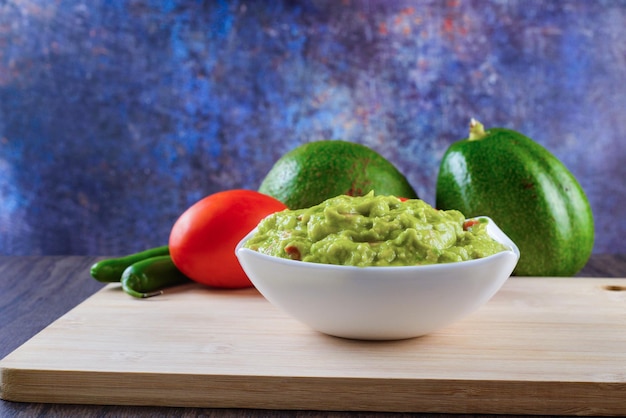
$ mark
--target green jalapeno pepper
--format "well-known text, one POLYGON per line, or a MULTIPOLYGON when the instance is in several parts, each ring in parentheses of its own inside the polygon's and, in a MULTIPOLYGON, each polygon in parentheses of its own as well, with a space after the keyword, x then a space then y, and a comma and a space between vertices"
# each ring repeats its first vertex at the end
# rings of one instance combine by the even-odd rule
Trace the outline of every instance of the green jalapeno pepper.
POLYGON ((169 255, 169 246, 165 245, 125 256, 117 258, 113 258, 102 260, 92 265, 90 273, 93 278, 101 282, 120 282, 124 270, 133 264, 142 260, 158 256, 169 255))
POLYGON ((169 255, 163 255, 142 260, 135 263, 126 268, 123 273, 121 279, 123 290, 130 295, 139 298, 145 298, 159 295, 163 293, 163 289, 169 287, 189 282, 191 282, 175 265, 169 255))

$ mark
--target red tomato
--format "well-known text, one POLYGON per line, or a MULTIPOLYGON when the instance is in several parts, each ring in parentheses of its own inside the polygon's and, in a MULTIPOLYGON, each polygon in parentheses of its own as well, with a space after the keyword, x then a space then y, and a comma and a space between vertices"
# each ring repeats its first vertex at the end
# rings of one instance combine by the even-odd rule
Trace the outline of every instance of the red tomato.
POLYGON ((207 196, 190 207, 180 216, 173 226, 169 239, 170 254, 174 263, 186 276, 195 281, 210 286, 228 288, 243 288, 253 286, 239 264, 234 251, 237 244, 248 233, 265 217, 272 213, 286 209, 285 205, 272 197, 250 190, 237 189, 220 192, 207 196))

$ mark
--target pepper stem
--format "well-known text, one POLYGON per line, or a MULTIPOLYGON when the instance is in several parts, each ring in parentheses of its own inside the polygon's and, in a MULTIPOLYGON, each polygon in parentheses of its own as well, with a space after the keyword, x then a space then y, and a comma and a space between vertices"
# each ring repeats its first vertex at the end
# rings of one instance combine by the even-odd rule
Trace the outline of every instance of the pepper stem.
POLYGON ((123 283, 123 290, 129 295, 138 298, 147 298, 151 297, 158 296, 164 293, 163 290, 151 291, 147 292, 143 292, 132 289, 127 283, 123 283))
POLYGON ((478 140, 483 138, 487 135, 486 134, 483 124, 482 124, 478 121, 476 119, 472 118, 470 121, 469 128, 469 140, 478 140))
POLYGON ((164 293, 163 290, 158 290, 160 291, 155 291, 142 293, 142 298, 147 298, 161 295, 164 293))

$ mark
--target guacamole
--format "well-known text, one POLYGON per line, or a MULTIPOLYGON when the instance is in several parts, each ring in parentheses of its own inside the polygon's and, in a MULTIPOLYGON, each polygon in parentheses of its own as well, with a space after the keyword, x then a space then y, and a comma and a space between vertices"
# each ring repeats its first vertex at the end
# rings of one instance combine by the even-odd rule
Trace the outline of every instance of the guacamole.
POLYGON ((307 209, 285 210, 271 215, 261 221, 254 236, 246 242, 245 247, 272 256, 317 263, 358 266, 405 266, 455 262, 485 257, 507 249, 488 235, 486 231, 486 221, 466 221, 462 213, 455 210, 444 211, 435 209, 422 200, 412 199, 404 201, 392 196, 375 196, 371 192, 363 197, 337 196, 307 209))

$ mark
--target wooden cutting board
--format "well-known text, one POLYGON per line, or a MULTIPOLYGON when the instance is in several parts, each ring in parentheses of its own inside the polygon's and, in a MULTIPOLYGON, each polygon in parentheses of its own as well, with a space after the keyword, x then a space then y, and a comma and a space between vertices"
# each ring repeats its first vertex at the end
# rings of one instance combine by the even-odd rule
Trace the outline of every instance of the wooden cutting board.
POLYGON ((1 361, 1 398, 13 401, 67 403, 287 409, 522 414, 626 415, 626 279, 554 278, 515 278, 511 278, 489 303, 465 319, 437 333, 414 339, 384 342, 366 342, 331 337, 313 331, 274 308, 256 290, 222 291, 187 285, 152 299, 133 299, 122 292, 118 285, 109 285, 72 310, 1 361))

